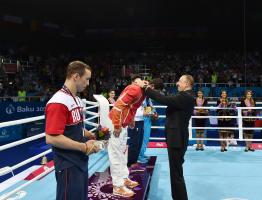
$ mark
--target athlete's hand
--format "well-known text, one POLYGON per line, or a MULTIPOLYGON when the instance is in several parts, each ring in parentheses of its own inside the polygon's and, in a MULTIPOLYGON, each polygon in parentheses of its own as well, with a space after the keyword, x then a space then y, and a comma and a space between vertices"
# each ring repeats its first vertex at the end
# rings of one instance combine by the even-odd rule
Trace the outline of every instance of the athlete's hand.
POLYGON ((122 129, 121 128, 117 129, 115 128, 113 132, 113 133, 115 137, 119 137, 120 134, 122 129))
POLYGON ((135 121, 134 120, 129 124, 129 128, 134 129, 135 127, 135 121))
POLYGON ((84 134, 86 138, 93 140, 96 140, 96 138, 95 134, 94 134, 89 131, 85 130, 85 134, 84 134))

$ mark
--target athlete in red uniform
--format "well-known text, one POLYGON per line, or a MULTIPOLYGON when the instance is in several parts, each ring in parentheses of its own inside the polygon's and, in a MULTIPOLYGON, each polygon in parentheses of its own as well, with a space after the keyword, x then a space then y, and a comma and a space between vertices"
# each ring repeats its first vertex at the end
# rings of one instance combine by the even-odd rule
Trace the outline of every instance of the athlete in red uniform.
POLYGON ((129 179, 129 172, 127 166, 127 151, 128 153, 127 144, 127 126, 134 127, 134 117, 138 108, 140 107, 145 98, 144 91, 140 87, 135 84, 141 80, 140 75, 133 75, 131 78, 132 84, 127 86, 122 92, 110 112, 109 117, 112 121, 114 129, 114 133, 109 140, 108 152, 109 154, 110 168, 113 184, 113 194, 125 197, 130 197, 134 195, 134 192, 130 188, 137 187, 138 183, 129 179))

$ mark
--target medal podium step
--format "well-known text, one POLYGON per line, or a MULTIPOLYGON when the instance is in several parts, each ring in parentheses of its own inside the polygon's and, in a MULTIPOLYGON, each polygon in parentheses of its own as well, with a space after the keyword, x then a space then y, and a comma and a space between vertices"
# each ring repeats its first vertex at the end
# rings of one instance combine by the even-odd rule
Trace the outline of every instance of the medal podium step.
POLYGON ((113 195, 112 192, 113 190, 112 185, 112 181, 110 175, 110 170, 109 168, 103 172, 97 172, 92 175, 89 179, 88 194, 89 200, 122 200, 126 199, 139 200, 145 200, 149 189, 152 174, 153 174, 154 169, 156 161, 157 156, 151 156, 147 164, 141 164, 141 167, 144 167, 145 169, 144 171, 140 171, 132 170, 130 172, 129 178, 132 180, 136 181, 140 184, 132 190, 135 192, 135 196, 134 196, 130 198, 126 198, 118 196, 113 195))

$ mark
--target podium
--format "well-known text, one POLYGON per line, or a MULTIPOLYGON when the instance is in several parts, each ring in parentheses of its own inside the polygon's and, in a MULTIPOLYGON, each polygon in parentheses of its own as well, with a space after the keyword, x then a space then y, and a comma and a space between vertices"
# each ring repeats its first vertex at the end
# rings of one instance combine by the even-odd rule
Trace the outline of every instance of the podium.
POLYGON ((137 200, 145 200, 149 189, 152 174, 153 174, 154 169, 156 161, 156 156, 151 156, 147 164, 142 164, 140 165, 146 169, 143 171, 130 171, 129 179, 130 178, 140 184, 132 190, 136 193, 133 197, 129 198, 122 197, 113 195, 112 193, 113 191, 112 182, 110 174, 110 169, 108 168, 105 172, 101 172, 93 174, 89 179, 88 194, 89 200, 124 200, 128 199, 137 200))

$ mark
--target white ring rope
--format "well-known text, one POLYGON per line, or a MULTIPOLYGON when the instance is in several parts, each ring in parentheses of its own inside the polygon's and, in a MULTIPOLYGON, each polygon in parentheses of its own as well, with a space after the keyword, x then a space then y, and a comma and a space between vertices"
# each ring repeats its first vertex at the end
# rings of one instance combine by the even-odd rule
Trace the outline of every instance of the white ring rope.
POLYGON ((0 151, 2 151, 6 149, 10 148, 26 143, 40 138, 45 137, 45 133, 43 133, 30 137, 20 140, 4 145, 0 146, 0 151))
POLYGON ((0 123, 0 128, 5 127, 11 126, 15 125, 22 124, 26 123, 40 120, 45 119, 45 116, 43 115, 41 116, 33 117, 17 120, 16 120, 5 122, 0 123))
MULTIPOLYGON (((9 166, 4 167, 0 169, 0 176, 2 176, 11 172, 14 176, 13 171, 16 169, 23 166, 52 152, 52 148, 47 150, 37 155, 27 159, 11 167, 9 166)), ((42 133, 37 135, 17 141, 4 145, 0 146, 0 151, 1 151, 20 145, 40 138, 45 137, 45 133, 42 133)), ((11 126, 41 120, 45 119, 45 115, 34 117, 23 119, 6 122, 0 123, 0 128, 3 127, 11 126)), ((96 123, 88 122, 88 120, 93 120, 91 119, 99 118, 99 114, 94 112, 88 111, 86 110, 94 108, 99 107, 98 103, 93 102, 95 103, 91 103, 94 106, 85 107, 84 109, 86 114, 89 114, 93 116, 88 118, 89 119, 84 120, 84 123, 95 126, 96 127, 88 131, 92 132, 95 131, 98 126, 98 124, 96 123)), ((22 185, 10 192, 1 196, 0 200, 5 199, 7 198, 21 189, 27 186, 48 173, 54 169, 54 167, 52 167, 52 168, 36 177, 25 184, 22 185)), ((87 103, 90 103, 90 102, 87 101, 87 103)))
POLYGON ((96 118, 99 118, 99 116, 94 116, 86 119, 84 119, 88 121, 96 118))
MULTIPOLYGON (((236 116, 215 116, 211 115, 213 116, 193 116, 190 118, 197 118, 202 119, 209 118, 207 119, 211 118, 215 119, 216 118, 234 118, 238 119, 240 117, 236 116)), ((262 119, 262 116, 243 116, 240 118, 255 119, 262 119)), ((159 115, 158 118, 166 118, 166 115, 159 115)))
POLYGON ((96 130, 98 128, 96 127, 90 130, 88 131, 92 132, 96 130))
POLYGON ((41 153, 26 160, 25 160, 18 164, 13 166, 12 168, 11 166, 12 170, 14 170, 31 162, 39 158, 43 157, 43 156, 48 154, 52 152, 52 149, 49 149, 41 153))
POLYGON ((98 127, 100 125, 97 123, 91 122, 86 119, 85 121, 84 119, 84 123, 95 127, 98 127))
MULTIPOLYGON (((23 161, 11 167, 8 166, 1 169, 0 170, 0 176, 4 175, 11 172, 13 173, 14 170, 44 156, 47 154, 51 153, 53 151, 50 149, 23 161)), ((54 166, 50 168, 49 168, 43 173, 42 173, 31 180, 13 190, 12 191, 5 194, 0 197, 0 200, 4 200, 6 199, 20 190, 25 187, 26 187, 45 175, 54 170, 54 166)), ((84 108, 86 114, 89 114, 93 116, 88 118, 83 123, 88 124, 96 127, 88 131, 92 132, 95 131, 99 124, 88 121, 97 118, 99 118, 99 114, 95 113, 96 112, 86 111, 89 109, 98 107, 98 103, 96 103, 87 101, 85 102, 94 105, 84 108)), ((0 147, 0 151, 31 141, 41 138, 45 136, 45 132, 37 135, 28 138, 17 141, 1 146, 0 147)), ((34 117, 20 120, 15 120, 13 121, 0 123, 0 127, 4 127, 9 126, 21 124, 34 121, 41 120, 45 118, 44 114, 43 116, 34 117)))
MULTIPOLYGON (((224 129, 231 130, 238 130, 241 128, 235 127, 192 127, 190 128, 195 129, 210 130, 226 130, 224 129)), ((241 129, 246 130, 261 130, 261 128, 257 127, 259 128, 251 127, 245 127, 244 129, 244 127, 241 129)))
MULTIPOLYGON (((223 118, 229 119, 230 118, 236 118, 238 119, 241 117, 237 116, 193 116, 191 117, 195 119, 199 118, 200 119, 211 118, 215 119, 216 117, 216 119, 223 118)), ((246 119, 244 118, 251 119, 262 119, 262 116, 242 116, 241 118, 246 119)))
MULTIPOLYGON (((208 104, 212 105, 216 105, 217 103, 217 101, 208 101, 207 104, 210 105, 208 104)), ((262 102, 256 102, 257 105, 261 105, 262 103, 262 102)), ((234 102, 237 104, 238 104, 242 103, 239 101, 234 102)))
MULTIPOLYGON (((42 116, 33 117, 17 120, 16 120, 5 122, 0 123, 0 128, 5 127, 22 124, 30 122, 32 122, 45 119, 45 115, 40 115, 42 116)), ((45 137, 45 133, 43 133, 27 138, 17 141, 4 145, 0 146, 0 151, 23 144, 31 141, 36 140, 40 138, 45 137)), ((88 111, 85 112, 93 116, 89 118, 84 121, 89 120, 97 118, 99 118, 99 114, 94 112, 88 111)), ((85 110, 99 106, 100 105, 96 102, 84 101, 86 102, 93 105, 94 106, 86 107, 85 110)), ((91 125, 97 127, 98 125, 98 124, 90 122, 89 125, 91 125)), ((88 124, 87 122, 86 124, 88 124)))
POLYGON ((52 152, 52 149, 48 149, 50 150, 47 150, 37 155, 23 161, 11 167, 6 168, 5 170, 1 171, 0 176, 3 175, 4 175, 10 172, 15 170, 16 169, 29 163, 39 158, 43 157, 43 156, 48 154, 52 152))
MULTIPOLYGON (((233 139, 237 141, 262 141, 261 139, 247 139, 231 138, 193 138, 189 139, 192 140, 196 141, 194 140, 213 141, 227 141, 233 139)), ((167 139, 164 137, 150 137, 150 140, 159 140, 164 141, 167 139)))
POLYGON ((86 110, 99 107, 99 105, 92 105, 94 106, 89 106, 84 108, 83 110, 86 110))
MULTIPOLYGON (((237 127, 190 127, 193 129, 209 130, 226 130, 224 129, 231 130, 239 130, 239 128, 237 127)), ((245 127, 244 129, 244 127, 241 129, 246 130, 261 130, 262 128, 256 127, 258 128, 252 127, 245 127)), ((163 129, 166 127, 162 126, 151 126, 152 129, 163 129)))
MULTIPOLYGON (((243 130, 261 130, 262 128, 260 127, 243 127, 243 124, 242 119, 261 119, 262 117, 262 116, 243 116, 242 114, 242 110, 253 109, 257 110, 261 110, 262 108, 262 107, 240 107, 230 108, 210 107, 195 107, 194 109, 219 110, 223 109, 230 110, 234 110, 238 112, 233 116, 192 116, 189 122, 189 140, 202 140, 219 141, 230 140, 226 138, 223 139, 219 138, 193 138, 192 135, 192 130, 194 129, 209 130, 238 130, 239 132, 239 138, 230 138, 239 141, 262 141, 262 139, 243 139, 243 130), (223 119, 221 118, 227 119, 238 119, 238 127, 192 127, 192 119, 199 119, 223 119)), ((165 138, 161 137, 150 137, 150 140, 165 140, 165 138)), ((151 126, 152 129, 163 129, 166 127, 162 126, 151 126)), ((156 108, 163 108, 166 106, 153 106, 156 108)), ((159 118, 165 118, 167 117, 163 115, 159 115, 162 116, 159 118)))
POLYGON ((99 103, 97 102, 87 101, 86 99, 82 99, 82 101, 86 104, 95 105, 99 105, 99 103))
MULTIPOLYGON (((88 121, 96 118, 99 118, 99 114, 94 112, 88 111, 87 110, 92 108, 99 107, 99 104, 96 102, 94 102, 83 100, 84 103, 87 103, 93 105, 85 108, 87 114, 93 115, 93 116, 84 120, 84 123, 92 126, 96 127, 99 125, 96 123, 88 121)), ((29 118, 0 123, 0 128, 3 127, 21 124, 41 120, 45 118, 44 114, 41 116, 33 117, 29 118)), ((41 134, 17 141, 15 142, 0 146, 0 151, 28 142, 41 138, 45 136, 45 133, 41 133, 41 134)), ((232 118, 239 119, 243 118, 243 119, 247 118, 252 119, 261 119, 262 117, 262 116, 243 116, 238 114, 238 116, 192 116, 192 118, 197 119, 197 118, 201 119, 210 118, 216 119, 221 118, 232 118)), ((191 129, 201 129, 210 130, 215 129, 219 130, 223 129, 232 130, 259 130, 262 128, 252 128, 224 127, 191 127, 191 129)), ((233 109, 231 108, 209 107, 195 107, 195 109, 208 109, 212 110, 221 109, 233 109)), ((164 129, 164 127, 162 126, 152 126, 153 129, 164 129)), ((238 110, 238 112, 243 109, 247 109, 247 107, 236 107, 235 110, 238 110)), ((262 109, 262 107, 248 107, 248 109, 255 109, 257 110, 262 109)), ((165 108, 168 106, 155 106, 155 108, 165 108)), ((160 115, 159 118, 166 118, 166 116, 164 115, 160 115)), ((93 127, 92 131, 96 129, 94 128, 93 127)), ((189 138, 192 139, 194 138, 189 138)))
POLYGON ((167 108, 167 106, 159 105, 154 105, 155 108, 167 108))
POLYGON ((1 197, 0 195, 0 200, 4 200, 6 199, 20 190, 31 184, 37 180, 43 177, 54 170, 54 166, 50 168, 48 168, 47 166, 45 167, 49 169, 45 170, 46 171, 42 173, 35 177, 31 180, 25 183, 13 190, 7 193, 2 195, 1 197))
POLYGON ((89 114, 93 116, 99 116, 99 114, 94 112, 89 111, 85 111, 86 114, 89 114))
POLYGON ((165 129, 165 126, 151 126, 151 129, 165 129))
MULTIPOLYGON (((233 108, 227 107, 223 108, 225 107, 213 107, 215 106, 205 107, 197 106, 193 108, 198 109, 220 109, 218 110, 224 109, 233 110, 242 109, 246 110, 249 109, 253 109, 257 110, 258 109, 262 109, 262 107, 238 107, 238 106, 233 108)), ((155 107, 157 107, 156 105, 155 107)))

